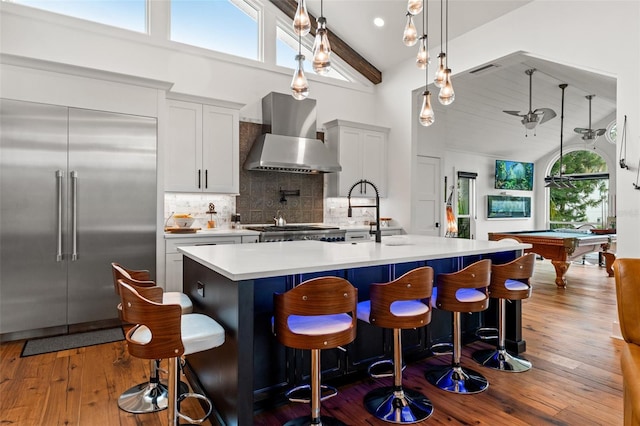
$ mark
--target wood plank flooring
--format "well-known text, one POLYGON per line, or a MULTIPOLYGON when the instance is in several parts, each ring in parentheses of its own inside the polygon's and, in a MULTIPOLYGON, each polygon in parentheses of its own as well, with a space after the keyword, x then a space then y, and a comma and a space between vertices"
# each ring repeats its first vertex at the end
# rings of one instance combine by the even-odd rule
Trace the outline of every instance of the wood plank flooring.
MULTIPOLYGON (((424 371, 430 365, 446 363, 449 357, 432 358, 408 365, 405 371, 405 385, 422 392, 429 397, 435 408, 433 416, 421 424, 444 425, 622 425, 622 381, 619 362, 621 341, 611 338, 612 322, 617 319, 614 280, 608 277, 603 267, 573 264, 567 273, 568 285, 566 289, 557 289, 554 283, 555 273, 549 261, 537 261, 532 298, 523 302, 523 331, 527 344, 526 358, 533 362, 533 370, 523 373, 503 373, 477 366, 469 355, 476 349, 489 347, 487 343, 480 342, 464 347, 462 364, 482 372, 490 383, 489 389, 481 394, 461 396, 438 390, 424 379, 424 371)), ((166 413, 139 415, 128 414, 118 409, 117 398, 125 389, 148 378, 148 362, 129 357, 123 341, 114 343, 49 354, 20 358, 23 341, 0 344, 0 424, 27 425, 166 425, 166 413)), ((350 425, 381 425, 385 423, 373 418, 362 406, 363 395, 377 386, 391 384, 391 379, 367 379, 339 389, 339 396, 323 402, 323 414, 333 416, 350 425)), ((293 418, 308 414, 309 405, 292 403, 258 414, 255 418, 255 425, 280 425, 293 418)), ((196 402, 187 402, 183 410, 194 417, 203 411, 196 402)))

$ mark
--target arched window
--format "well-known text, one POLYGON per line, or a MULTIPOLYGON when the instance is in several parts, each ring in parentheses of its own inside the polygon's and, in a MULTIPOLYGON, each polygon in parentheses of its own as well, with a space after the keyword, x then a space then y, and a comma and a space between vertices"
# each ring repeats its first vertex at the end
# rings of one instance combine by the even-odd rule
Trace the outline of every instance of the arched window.
MULTIPOLYGON (((598 228, 606 227, 608 218, 609 178, 606 162, 602 157, 592 150, 576 150, 563 156, 562 167, 562 175, 569 178, 573 188, 549 188, 549 221, 551 229, 560 228, 571 228, 578 227, 587 223, 591 224, 598 228)), ((560 162, 558 159, 553 165, 550 172, 551 177, 560 173, 560 162)))

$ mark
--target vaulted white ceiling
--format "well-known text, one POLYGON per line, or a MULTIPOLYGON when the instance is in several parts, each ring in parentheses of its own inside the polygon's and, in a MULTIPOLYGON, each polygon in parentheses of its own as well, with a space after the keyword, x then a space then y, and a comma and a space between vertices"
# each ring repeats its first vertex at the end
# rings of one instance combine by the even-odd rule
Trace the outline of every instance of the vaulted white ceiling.
MULTIPOLYGON (((615 118, 616 104, 616 82, 614 78, 539 59, 520 53, 515 53, 504 58, 496 58, 491 67, 476 73, 472 72, 489 64, 479 64, 470 72, 459 73, 453 68, 456 101, 446 108, 439 105, 436 99, 438 90, 431 88, 437 120, 446 120, 447 146, 451 149, 510 159, 522 159, 524 149, 527 160, 534 160, 558 150, 560 137, 561 82, 569 85, 565 92, 565 106, 563 140, 566 145, 576 142, 581 138, 572 129, 588 127, 588 102, 585 96, 595 94, 592 104, 592 128, 604 128, 615 118), (506 114, 502 110, 529 111, 529 80, 524 71, 531 68, 537 69, 533 76, 532 108, 551 108, 558 114, 555 118, 537 127, 535 131, 526 131, 519 118, 506 114)), ((325 0, 323 6, 328 28, 341 38, 382 72, 393 68, 415 57, 418 46, 410 48, 403 45, 402 35, 406 20, 406 0, 325 0), (372 24, 375 17, 383 17, 386 26, 378 28, 372 24)), ((449 0, 449 38, 452 39, 527 4, 532 0, 449 0)), ((429 0, 429 33, 431 49, 438 48, 440 41, 440 1, 429 0)), ((309 11, 315 16, 320 16, 320 0, 306 0, 309 11)), ((415 23, 419 34, 423 33, 420 14, 415 23)), ((608 143, 603 135, 596 143, 608 143)))

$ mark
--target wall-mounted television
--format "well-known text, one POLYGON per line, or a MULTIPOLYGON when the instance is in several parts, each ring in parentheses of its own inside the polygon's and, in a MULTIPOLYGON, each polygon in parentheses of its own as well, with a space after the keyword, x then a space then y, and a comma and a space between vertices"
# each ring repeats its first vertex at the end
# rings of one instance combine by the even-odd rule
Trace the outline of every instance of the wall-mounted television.
POLYGON ((533 188, 533 184, 534 164, 532 163, 503 160, 496 160, 495 167, 495 189, 516 190, 522 190, 531 191, 533 188))
POLYGON ((487 219, 508 218, 527 218, 531 217, 531 197, 520 197, 496 195, 487 195, 487 219))

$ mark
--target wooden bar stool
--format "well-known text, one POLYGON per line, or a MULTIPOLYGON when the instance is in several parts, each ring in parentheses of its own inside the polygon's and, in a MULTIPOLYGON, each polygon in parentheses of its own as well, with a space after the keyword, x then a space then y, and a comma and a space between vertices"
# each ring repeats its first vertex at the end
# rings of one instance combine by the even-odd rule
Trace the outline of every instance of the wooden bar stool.
POLYGON ((486 310, 489 306, 488 287, 490 283, 491 271, 491 260, 481 260, 459 271, 445 274, 438 274, 432 297, 432 307, 453 312, 453 352, 451 365, 430 368, 426 373, 426 379, 431 383, 441 389, 449 392, 461 394, 470 394, 482 392, 488 387, 488 382, 484 376, 473 370, 461 366, 460 362, 461 352, 461 330, 460 317, 461 312, 478 312, 486 310))
POLYGON ((429 267, 421 267, 408 272, 391 282, 382 284, 371 284, 370 289, 370 300, 358 303, 357 314, 359 319, 376 326, 393 329, 394 343, 393 373, 394 381, 393 386, 382 387, 369 392, 364 399, 365 408, 377 418, 384 421, 403 424, 414 423, 427 419, 433 412, 433 407, 428 398, 416 391, 402 387, 402 353, 401 330, 422 327, 430 323, 431 319, 430 303, 433 286, 433 269, 429 267))
POLYGON ((223 327, 208 316, 200 314, 182 314, 180 305, 159 303, 162 289, 158 287, 146 288, 141 290, 156 301, 145 298, 132 287, 119 279, 123 318, 128 322, 136 325, 126 333, 128 351, 132 356, 148 360, 169 359, 168 408, 168 425, 177 425, 180 418, 192 424, 202 423, 212 412, 212 403, 206 396, 192 393, 178 394, 179 376, 179 364, 181 356, 208 350, 222 345, 226 339, 223 327), (178 401, 189 397, 201 399, 208 404, 208 413, 201 419, 193 419, 178 412, 178 401))
POLYGON ((505 348, 506 313, 506 300, 521 300, 530 297, 531 293, 530 279, 533 274, 535 263, 535 253, 528 253, 506 264, 492 265, 491 282, 489 289, 489 294, 491 298, 499 299, 498 312, 499 321, 498 326, 498 343, 495 349, 478 350, 472 354, 474 360, 484 366, 497 370, 513 372, 521 372, 529 370, 532 366, 531 362, 507 352, 505 348))
POLYGON ((321 415, 321 376, 320 351, 345 345, 353 341, 356 335, 356 321, 357 289, 346 280, 338 277, 321 277, 307 280, 285 293, 274 293, 274 329, 277 340, 287 347, 311 351, 311 415, 298 418, 287 422, 284 426, 303 425, 344 425, 339 420, 321 415))
MULTIPOLYGON (((118 407, 124 411, 137 414, 150 413, 165 410, 168 406, 168 388, 160 379, 160 359, 150 361, 150 375, 148 381, 136 385, 123 392, 118 399, 118 407)), ((118 281, 122 280, 141 293, 147 288, 157 288, 150 293, 144 292, 143 297, 151 298, 146 295, 160 294, 160 303, 167 304, 180 304, 182 314, 192 313, 193 307, 192 302, 186 294, 178 292, 165 292, 152 281, 148 270, 134 270, 126 268, 114 261, 111 265, 114 279, 114 287, 116 294, 120 295, 120 289, 118 281)), ((183 393, 188 391, 186 384, 180 383, 180 389, 183 393)), ((119 315, 123 312, 119 304, 119 315)))

